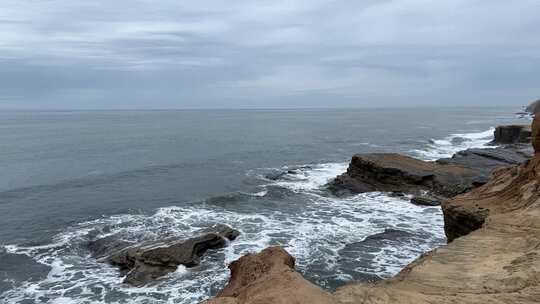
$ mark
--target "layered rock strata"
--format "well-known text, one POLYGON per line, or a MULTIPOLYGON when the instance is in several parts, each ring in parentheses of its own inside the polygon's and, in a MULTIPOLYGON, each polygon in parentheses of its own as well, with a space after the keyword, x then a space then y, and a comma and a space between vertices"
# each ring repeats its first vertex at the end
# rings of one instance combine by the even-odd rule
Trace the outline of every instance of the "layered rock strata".
POLYGON ((507 125, 503 126, 499 126, 495 129, 494 133, 494 137, 493 144, 509 144, 522 143, 526 143, 530 142, 531 132, 530 125, 507 125))
POLYGON ((500 126, 495 131, 493 144, 501 144, 500 146, 469 149, 459 152, 450 158, 444 158, 433 162, 429 162, 398 154, 388 153, 381 153, 359 154, 353 156, 346 173, 342 174, 329 183, 329 188, 335 195, 343 195, 376 191, 411 194, 419 197, 415 201, 420 203, 427 202, 431 205, 470 190, 487 182, 494 170, 500 167, 522 164, 534 154, 530 144, 523 144, 531 141, 532 134, 530 127, 517 125, 513 126, 500 126))

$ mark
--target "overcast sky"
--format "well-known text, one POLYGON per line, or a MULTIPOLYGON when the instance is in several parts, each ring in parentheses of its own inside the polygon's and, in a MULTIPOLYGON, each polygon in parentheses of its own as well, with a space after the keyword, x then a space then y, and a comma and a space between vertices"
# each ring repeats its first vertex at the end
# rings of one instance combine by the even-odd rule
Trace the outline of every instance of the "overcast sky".
POLYGON ((229 0, 220 1, 140 0, 1 0, 0 5, 0 108, 150 108, 337 107, 444 105, 521 105, 540 97, 540 0, 459 0, 333 1, 325 0, 251 1, 229 0))

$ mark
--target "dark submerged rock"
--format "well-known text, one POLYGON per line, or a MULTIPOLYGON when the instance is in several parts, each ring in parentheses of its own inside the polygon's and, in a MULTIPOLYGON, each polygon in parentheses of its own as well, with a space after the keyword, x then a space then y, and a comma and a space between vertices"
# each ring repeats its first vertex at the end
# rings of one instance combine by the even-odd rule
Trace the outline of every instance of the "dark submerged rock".
POLYGON ((92 257, 99 259, 103 258, 109 255, 113 252, 116 252, 130 246, 134 244, 134 243, 122 240, 119 235, 112 235, 92 241, 87 244, 87 248, 91 253, 92 257))
POLYGON ((173 237, 162 240, 146 242, 135 244, 119 240, 112 236, 102 238, 90 243, 88 247, 91 251, 94 257, 98 257, 103 261, 119 267, 122 273, 126 276, 123 282, 136 286, 142 286, 158 278, 175 271, 180 264, 188 268, 199 265, 201 257, 209 250, 222 248, 226 246, 228 240, 232 241, 238 237, 239 232, 225 225, 217 225, 206 229, 200 230, 197 235, 191 238, 177 238, 173 237))
POLYGON ((359 242, 352 243, 345 245, 345 247, 339 251, 340 255, 345 255, 347 254, 356 256, 365 253, 376 253, 380 252, 382 247, 399 242, 405 239, 411 238, 413 235, 408 232, 400 230, 388 228, 382 232, 368 236, 363 240, 359 242))

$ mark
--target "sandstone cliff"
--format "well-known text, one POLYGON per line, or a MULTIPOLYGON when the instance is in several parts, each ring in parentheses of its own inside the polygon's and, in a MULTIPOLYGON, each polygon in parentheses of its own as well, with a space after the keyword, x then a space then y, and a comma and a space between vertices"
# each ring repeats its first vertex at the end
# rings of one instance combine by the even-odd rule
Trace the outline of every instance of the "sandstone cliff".
POLYGON ((445 220, 445 231, 452 242, 418 258, 393 278, 373 284, 357 283, 342 287, 332 294, 322 291, 293 272, 292 258, 281 249, 268 249, 259 254, 243 258, 231 265, 232 274, 229 284, 218 297, 208 302, 213 304, 234 303, 375 303, 380 304, 411 303, 540 303, 540 152, 540 116, 533 123, 532 139, 537 154, 523 165, 498 169, 488 183, 469 192, 456 197, 442 204, 445 220), (282 262, 273 262, 279 257, 282 262))

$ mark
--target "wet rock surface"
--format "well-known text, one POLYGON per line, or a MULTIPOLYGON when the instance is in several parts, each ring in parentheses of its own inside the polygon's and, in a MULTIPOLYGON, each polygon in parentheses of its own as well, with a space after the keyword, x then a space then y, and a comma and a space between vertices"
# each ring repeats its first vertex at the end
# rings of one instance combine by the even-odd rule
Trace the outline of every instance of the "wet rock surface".
POLYGON ((372 154, 358 154, 353 157, 346 173, 339 176, 329 184, 329 189, 334 193, 340 195, 375 191, 411 193, 415 194, 424 191, 429 191, 441 196, 450 197, 469 190, 477 183, 483 182, 478 177, 478 173, 466 167, 450 164, 449 165, 423 161, 406 156, 397 154, 374 153, 372 154))
POLYGON ((452 157, 437 160, 437 163, 445 165, 455 165, 468 168, 474 171, 477 175, 475 181, 478 185, 485 184, 489 179, 493 171, 500 167, 522 164, 533 155, 533 151, 530 145, 522 145, 517 144, 513 145, 507 145, 499 147, 489 148, 482 148, 468 149, 457 153, 452 157))
POLYGON ((357 154, 352 158, 346 173, 339 176, 327 185, 329 190, 338 196, 375 191, 412 194, 419 198, 414 201, 419 204, 430 205, 435 205, 435 201, 453 197, 486 183, 495 169, 502 167, 522 164, 534 154, 533 150, 530 144, 531 138, 537 138, 537 144, 540 149, 540 138, 539 134, 532 132, 530 127, 519 125, 501 126, 495 130, 495 139, 493 143, 502 144, 501 146, 468 149, 457 153, 450 158, 439 159, 435 162, 429 162, 398 154, 384 153, 357 154), (426 191, 436 198, 429 202, 418 194, 426 191))
POLYGON ((440 206, 442 201, 444 198, 437 197, 428 195, 422 195, 418 196, 415 196, 411 198, 411 203, 422 206, 440 206))
POLYGON ((102 261, 119 267, 122 273, 126 276, 124 282, 134 286, 142 286, 149 283, 158 278, 175 271, 180 264, 188 268, 199 265, 200 259, 206 251, 225 247, 228 241, 232 241, 238 236, 239 232, 225 225, 216 225, 209 228, 198 231, 194 237, 188 238, 180 238, 172 237, 161 240, 144 242, 139 244, 124 241, 113 235, 90 242, 88 248, 92 255, 102 261))
POLYGON ((119 235, 109 235, 109 236, 92 241, 87 244, 87 248, 91 253, 92 257, 99 259, 105 258, 112 253, 119 251, 128 247, 135 244, 135 243, 123 240, 119 235))

